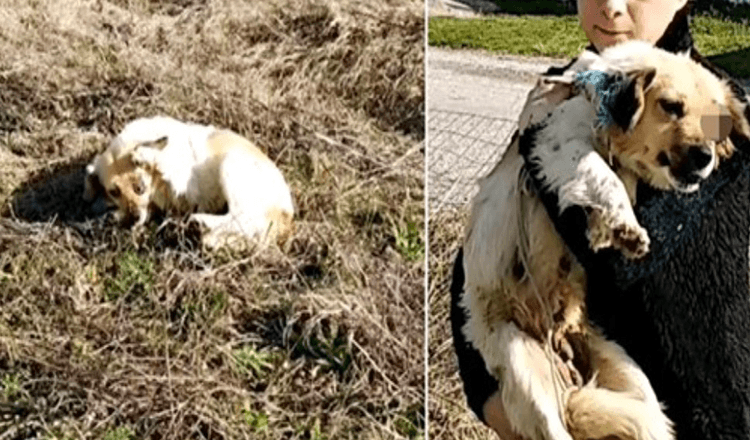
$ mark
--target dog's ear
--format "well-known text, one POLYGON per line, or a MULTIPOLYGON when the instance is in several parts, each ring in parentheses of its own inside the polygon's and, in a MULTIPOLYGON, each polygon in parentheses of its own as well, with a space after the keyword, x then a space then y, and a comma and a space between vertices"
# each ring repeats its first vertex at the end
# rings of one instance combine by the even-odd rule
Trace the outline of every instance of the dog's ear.
POLYGON ((141 147, 146 147, 155 149, 160 150, 162 150, 167 146, 168 142, 168 136, 164 136, 160 138, 152 141, 144 142, 139 145, 141 147))
POLYGON ((625 84, 615 97, 611 110, 613 122, 626 132, 632 130, 641 118, 645 105, 645 94, 652 85, 656 74, 656 69, 652 68, 647 68, 628 73, 623 80, 625 84))
POLYGON ((168 137, 165 136, 158 139, 151 141, 142 142, 137 145, 130 156, 135 166, 140 167, 147 167, 156 163, 159 152, 163 150, 168 144, 168 137))
POLYGON ((94 163, 91 163, 86 166, 86 173, 84 185, 84 190, 83 197, 84 201, 90 202, 93 201, 101 187, 96 170, 94 163))

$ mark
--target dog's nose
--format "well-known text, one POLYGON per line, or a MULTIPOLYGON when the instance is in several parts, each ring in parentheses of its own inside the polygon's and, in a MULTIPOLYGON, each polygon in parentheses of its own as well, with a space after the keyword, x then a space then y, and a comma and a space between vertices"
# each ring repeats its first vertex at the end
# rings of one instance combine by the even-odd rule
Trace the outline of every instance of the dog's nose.
POLYGON ((708 149, 702 146, 692 146, 688 148, 687 161, 687 168, 692 172, 699 171, 703 169, 710 164, 712 157, 712 152, 708 149))
POLYGON ((713 159, 713 152, 708 148, 701 145, 691 145, 683 148, 683 152, 678 163, 674 164, 670 168, 671 173, 676 180, 684 185, 693 185, 708 177, 711 171, 710 165, 713 159))

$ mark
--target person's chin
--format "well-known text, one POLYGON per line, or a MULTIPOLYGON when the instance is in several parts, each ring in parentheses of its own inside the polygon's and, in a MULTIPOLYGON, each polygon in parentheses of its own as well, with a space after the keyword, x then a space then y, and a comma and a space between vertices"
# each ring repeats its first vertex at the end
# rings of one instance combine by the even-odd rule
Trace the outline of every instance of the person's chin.
POLYGON ((597 48, 603 48, 613 46, 620 43, 630 40, 630 33, 627 32, 615 33, 608 32, 597 26, 594 26, 593 30, 594 32, 596 41, 594 43, 597 48))

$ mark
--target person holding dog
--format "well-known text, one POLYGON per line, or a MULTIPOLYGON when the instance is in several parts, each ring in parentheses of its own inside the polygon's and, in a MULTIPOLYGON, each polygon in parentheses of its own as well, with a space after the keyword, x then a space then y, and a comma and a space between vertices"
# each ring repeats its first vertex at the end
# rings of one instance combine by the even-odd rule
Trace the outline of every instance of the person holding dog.
MULTIPOLYGON (((708 438, 750 438, 750 368, 742 365, 750 363, 750 305, 715 307, 713 321, 729 321, 714 334, 725 335, 724 341, 702 338, 702 334, 690 336, 661 335, 657 317, 667 312, 655 312, 656 306, 646 307, 647 299, 667 291, 670 295, 659 304, 675 302, 674 298, 686 297, 693 300, 691 286, 705 286, 703 280, 718 276, 710 272, 723 264, 729 272, 727 281, 708 283, 728 298, 747 299, 748 244, 750 227, 731 235, 720 223, 708 221, 731 211, 747 219, 750 209, 750 161, 743 152, 750 152, 750 140, 732 139, 739 150, 735 158, 715 172, 708 183, 707 194, 683 200, 675 194, 639 189, 637 200, 642 218, 652 220, 643 224, 649 232, 656 228, 666 238, 653 244, 651 259, 645 262, 627 263, 614 251, 602 251, 594 256, 587 246, 585 213, 578 209, 568 209, 562 215, 554 210, 553 196, 543 191, 537 181, 537 192, 543 200, 559 233, 587 270, 589 277, 589 313, 593 321, 602 327, 606 335, 621 344, 646 372, 659 398, 667 401, 667 413, 676 424, 677 439, 708 438), (732 349, 718 350, 710 356, 690 351, 701 344, 685 343, 686 337, 731 345, 732 349), (706 366, 708 390, 698 382, 699 367, 683 374, 679 365, 693 360, 723 364, 706 366), (721 366, 728 368, 729 382, 718 384, 721 366), (721 251, 715 251, 706 241, 720 241, 727 237, 721 251), (708 200, 727 200, 721 208, 709 206, 708 200), (684 280, 670 281, 665 273, 678 273, 684 280), (690 234, 678 234, 684 225, 693 225, 690 234), (665 220, 663 212, 684 214, 685 218, 675 215, 665 220), (670 337, 680 343, 676 349, 669 345, 670 337)), ((721 78, 732 81, 728 75, 700 56, 694 46, 689 27, 690 0, 578 0, 579 22, 591 45, 586 49, 596 52, 627 40, 644 40, 670 52, 688 54, 721 78)), ((460 306, 464 281, 462 250, 458 252, 451 287, 452 302, 451 319, 456 353, 468 403, 472 411, 504 440, 520 439, 510 427, 504 410, 497 381, 488 373, 479 352, 467 342, 461 329, 466 321, 465 310, 460 306)), ((674 306, 684 315, 677 319, 687 319, 695 313, 692 303, 674 306)), ((694 327, 712 334, 711 324, 698 319, 694 327)), ((731 82, 735 95, 748 102, 740 86, 731 82)), ((569 66, 549 69, 547 75, 560 75, 569 66)), ((518 148, 515 135, 509 148, 518 148)), ((554 92, 547 95, 554 105, 554 92)), ((534 96, 540 92, 534 89, 528 96, 534 96)), ((744 112, 750 120, 750 109, 744 112)))

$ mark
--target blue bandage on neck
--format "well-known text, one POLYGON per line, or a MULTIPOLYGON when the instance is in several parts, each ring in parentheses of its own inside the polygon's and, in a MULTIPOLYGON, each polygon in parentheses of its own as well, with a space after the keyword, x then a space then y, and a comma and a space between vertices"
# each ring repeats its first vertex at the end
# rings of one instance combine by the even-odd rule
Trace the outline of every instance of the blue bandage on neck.
POLYGON ((611 126, 614 122, 612 114, 617 96, 621 92, 625 85, 623 78, 602 71, 594 70, 589 70, 577 74, 574 81, 575 85, 580 88, 584 88, 587 84, 592 85, 596 93, 596 100, 598 104, 596 111, 597 118, 599 126, 606 127, 611 126))

